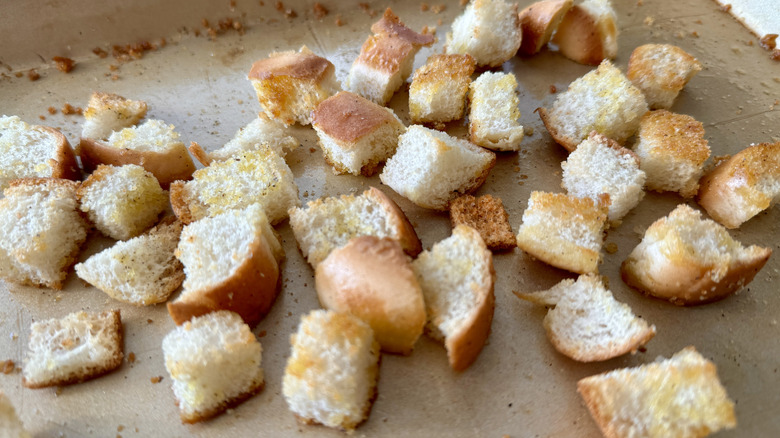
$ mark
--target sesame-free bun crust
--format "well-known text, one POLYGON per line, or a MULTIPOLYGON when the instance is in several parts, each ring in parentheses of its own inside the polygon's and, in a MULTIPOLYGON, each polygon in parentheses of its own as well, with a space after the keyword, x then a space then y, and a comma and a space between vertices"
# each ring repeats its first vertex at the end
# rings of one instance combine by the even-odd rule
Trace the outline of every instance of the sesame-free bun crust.
POLYGON ((614 59, 617 54, 617 26, 615 20, 615 15, 608 0, 587 0, 581 4, 577 4, 571 7, 561 21, 553 38, 553 42, 558 45, 561 53, 566 57, 578 63, 589 65, 598 65, 605 59, 614 59))
POLYGON ((529 56, 537 53, 550 41, 552 34, 560 24, 566 14, 572 6, 573 0, 543 0, 532 4, 523 9, 519 14, 522 31, 522 40, 518 53, 522 55, 529 56))

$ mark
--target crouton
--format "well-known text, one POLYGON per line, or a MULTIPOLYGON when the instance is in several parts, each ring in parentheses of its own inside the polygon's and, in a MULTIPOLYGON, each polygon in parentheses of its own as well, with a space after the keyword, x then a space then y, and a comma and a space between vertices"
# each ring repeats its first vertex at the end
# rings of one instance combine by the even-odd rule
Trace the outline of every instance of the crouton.
POLYGON ((448 33, 445 49, 445 54, 470 54, 474 59, 477 66, 496 67, 515 56, 521 43, 522 32, 516 3, 508 3, 502 0, 473 0, 466 8, 463 13, 452 22, 452 31, 448 33))
POLYGON ((513 249, 517 245, 516 238, 511 228, 508 215, 500 198, 487 195, 476 198, 470 195, 464 195, 450 202, 449 213, 453 229, 459 225, 467 225, 478 231, 483 240, 491 251, 504 251, 513 249))
POLYGON ((566 14, 572 6, 573 0, 542 0, 531 4, 521 11, 519 14, 522 32, 522 39, 519 53, 526 56, 534 55, 540 51, 550 40, 554 31, 556 30, 566 14))
POLYGON ((520 113, 519 108, 519 99, 516 91, 517 83, 514 74, 485 72, 470 84, 469 91, 470 110, 469 115, 469 126, 470 142, 489 149, 501 151, 518 151, 524 135, 523 126, 519 124, 520 113))
POLYGON ((432 124, 439 128, 443 123, 461 119, 464 115, 466 104, 466 97, 475 67, 474 58, 467 54, 459 54, 445 55, 437 54, 429 57, 425 65, 416 70, 409 91, 409 107, 412 124, 432 124))
POLYGON ((617 42, 618 30, 616 22, 616 14, 609 0, 585 0, 584 2, 572 6, 567 12, 560 23, 552 40, 559 48, 560 53, 566 57, 578 63, 590 65, 599 65, 604 59, 614 59, 617 55, 618 46, 617 42))
POLYGON ((698 60, 677 46, 666 44, 647 44, 638 47, 633 51, 629 59, 627 74, 629 80, 644 93, 647 103, 651 109, 669 109, 682 89, 702 68, 698 60))
POLYGON ((114 93, 92 92, 87 107, 84 112, 85 121, 83 125, 81 137, 99 140, 105 140, 114 132, 136 125, 147 113, 147 102, 128 99, 114 93))

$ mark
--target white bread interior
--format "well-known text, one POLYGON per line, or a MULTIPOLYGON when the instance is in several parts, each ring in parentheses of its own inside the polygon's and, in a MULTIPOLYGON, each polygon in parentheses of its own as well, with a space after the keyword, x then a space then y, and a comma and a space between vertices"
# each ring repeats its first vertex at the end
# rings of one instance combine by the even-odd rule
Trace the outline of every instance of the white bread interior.
POLYGON ((681 89, 702 69, 701 63, 695 58, 677 46, 666 44, 648 44, 636 47, 630 56, 627 71, 627 76, 645 95, 646 101, 651 109, 670 109, 681 89))
POLYGON ((466 99, 475 65, 474 58, 467 54, 436 54, 430 56, 425 64, 415 71, 409 90, 409 110, 412 123, 417 124, 438 124, 461 119, 464 115, 466 104, 466 99))
POLYGON ((447 35, 445 54, 470 54, 475 60, 477 66, 496 67, 515 56, 521 43, 522 32, 516 3, 508 3, 503 0, 472 0, 460 16, 453 21, 451 31, 447 35))
POLYGON ((524 136, 523 126, 519 124, 520 115, 519 106, 519 98, 517 94, 517 81, 513 73, 491 72, 485 72, 470 84, 469 91, 470 110, 469 115, 469 126, 470 142, 492 150, 505 151, 517 151, 524 136))
POLYGON ((147 113, 147 102, 128 99, 114 93, 93 92, 83 113, 85 119, 82 129, 81 137, 99 140, 105 140, 114 132, 136 125, 147 113))

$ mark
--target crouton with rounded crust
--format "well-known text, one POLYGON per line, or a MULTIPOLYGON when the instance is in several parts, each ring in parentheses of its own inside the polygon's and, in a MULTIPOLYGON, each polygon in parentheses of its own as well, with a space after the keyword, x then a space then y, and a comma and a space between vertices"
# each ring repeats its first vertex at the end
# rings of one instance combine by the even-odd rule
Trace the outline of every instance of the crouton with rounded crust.
POLYGON ((518 52, 523 55, 528 56, 538 53, 550 40, 554 31, 556 30, 566 14, 572 6, 573 0, 542 0, 531 4, 521 11, 519 15, 522 31, 522 41, 518 52))
POLYGON ((84 111, 85 121, 82 130, 81 137, 99 140, 105 140, 114 132, 136 125, 147 113, 147 102, 128 99, 114 93, 93 92, 84 111))
POLYGON ((559 51, 566 57, 580 64, 597 65, 606 59, 614 59, 617 55, 618 46, 617 42, 618 30, 616 22, 616 14, 609 0, 586 0, 579 4, 573 5, 562 19, 552 40, 559 47, 559 51))

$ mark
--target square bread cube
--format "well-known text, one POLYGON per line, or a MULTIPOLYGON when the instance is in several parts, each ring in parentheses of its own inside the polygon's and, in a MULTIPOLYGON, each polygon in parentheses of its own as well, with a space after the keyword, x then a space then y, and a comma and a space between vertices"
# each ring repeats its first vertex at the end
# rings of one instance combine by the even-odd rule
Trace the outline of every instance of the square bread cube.
POLYGON ((469 124, 470 142, 489 149, 503 151, 517 151, 524 136, 523 126, 519 124, 520 115, 519 106, 519 100, 516 90, 518 84, 513 73, 501 73, 485 72, 470 84, 469 91, 470 110, 469 115, 469 124))
POLYGON ((461 195, 473 192, 483 184, 496 161, 496 157, 494 153, 481 148, 467 141, 450 136, 446 133, 434 130, 418 125, 412 125, 400 137, 396 154, 388 160, 380 176, 381 181, 392 188, 397 192, 421 207, 439 210, 447 210, 449 202, 461 195))
POLYGON ((282 384, 283 395, 291 411, 302 421, 351 431, 368 418, 376 393, 376 385, 378 377, 380 348, 369 325, 351 314, 320 310, 314 310, 302 317, 297 332, 290 337, 291 353, 286 366, 282 384))
POLYGON ((464 195, 450 202, 450 217, 453 228, 459 225, 467 225, 477 230, 489 249, 493 251, 504 251, 513 249, 517 246, 516 238, 511 228, 508 215, 504 207, 501 199, 490 195, 486 195, 476 198, 470 195, 464 195))
POLYGON ((335 75, 335 67, 330 61, 315 54, 304 45, 299 51, 273 52, 268 58, 256 61, 252 66, 248 77, 256 91, 259 102, 265 114, 270 118, 289 126, 297 122, 303 125, 311 124, 310 114, 321 102, 341 89, 335 75))
POLYGON ((399 136, 406 128, 392 110, 376 104, 354 93, 342 91, 322 102, 313 113, 312 124, 318 135, 320 144, 327 162, 331 164, 336 172, 370 176, 377 172, 379 165, 395 153, 399 136))
POLYGON ((241 403, 264 388, 264 372, 261 366, 262 356, 262 346, 250 329, 237 314, 227 311, 218 311, 201 316, 175 328, 163 339, 162 346, 166 368, 173 382, 171 386, 177 401, 182 422, 191 423, 207 420, 241 403))
POLYGON ((677 46, 666 44, 648 44, 637 47, 630 55, 627 72, 628 79, 645 94, 646 101, 651 109, 669 109, 679 93, 690 80, 694 76, 703 69, 700 62, 695 58, 677 46))
POLYGON ((517 237, 517 246, 530 255, 550 265, 576 273, 597 273, 609 205, 608 195, 603 195, 596 201, 590 198, 579 198, 571 195, 547 193, 535 191, 531 193, 517 237))
POLYGON ((508 3, 502 0, 472 0, 461 15, 456 18, 452 24, 452 31, 448 33, 445 49, 445 54, 470 54, 475 60, 477 66, 496 67, 515 56, 521 44, 522 32, 516 3, 508 3))
POLYGON ((474 58, 467 54, 459 54, 445 55, 437 54, 429 57, 425 65, 416 70, 409 91, 409 106, 412 123, 417 124, 432 124, 437 127, 444 123, 463 118, 466 105, 466 97, 475 67, 474 58))

